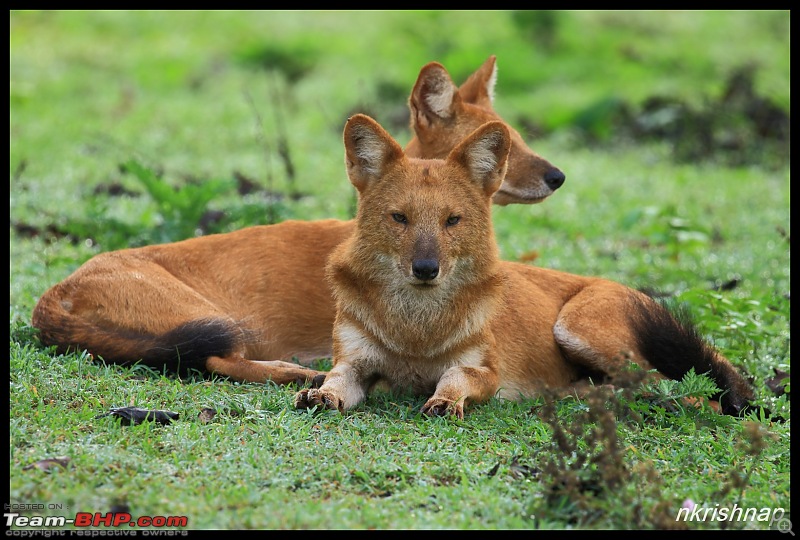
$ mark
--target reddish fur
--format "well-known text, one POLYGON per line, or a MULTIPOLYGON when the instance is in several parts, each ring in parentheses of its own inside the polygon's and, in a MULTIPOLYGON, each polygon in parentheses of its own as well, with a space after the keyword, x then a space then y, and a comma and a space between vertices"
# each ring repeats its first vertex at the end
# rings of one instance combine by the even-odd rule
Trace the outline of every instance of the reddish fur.
POLYGON ((730 412, 738 412, 752 397, 751 389, 725 358, 700 341, 651 298, 615 282, 498 260, 491 219, 491 199, 505 174, 512 137, 504 124, 492 121, 475 130, 443 160, 411 158, 373 119, 359 114, 348 121, 344 135, 348 176, 360 192, 356 231, 334 251, 328 262, 328 274, 338 304, 334 329, 334 366, 319 389, 300 390, 295 402, 298 409, 319 405, 344 411, 359 403, 376 382, 430 396, 422 410, 427 414, 463 416, 466 403, 484 401, 496 395, 512 399, 534 396, 545 387, 571 392, 586 389, 585 373, 614 374, 626 356, 646 369, 657 368, 663 375, 679 378, 692 366, 699 373, 709 372, 723 390, 731 391, 730 412), (419 277, 413 270, 413 261, 435 259, 440 272, 434 277, 419 277), (476 156, 484 161, 491 154, 491 170, 475 169, 476 156), (670 347, 675 355, 661 355, 664 347, 670 347), (454 216, 461 218, 451 226, 447 218, 454 216))

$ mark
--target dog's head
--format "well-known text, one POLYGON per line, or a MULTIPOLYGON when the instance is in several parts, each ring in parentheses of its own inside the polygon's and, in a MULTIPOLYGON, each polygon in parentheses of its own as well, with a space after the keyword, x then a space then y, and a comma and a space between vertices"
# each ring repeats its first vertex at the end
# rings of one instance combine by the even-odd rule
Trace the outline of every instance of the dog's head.
POLYGON ((508 160, 508 174, 493 198, 494 204, 503 205, 515 203, 532 204, 541 202, 562 185, 565 179, 563 172, 529 148, 519 133, 508 125, 493 109, 493 99, 497 73, 495 56, 490 56, 486 61, 460 88, 455 85, 446 69, 438 62, 431 62, 422 68, 408 102, 411 115, 410 126, 415 136, 406 147, 406 151, 418 157, 431 158, 444 158, 456 144, 483 124, 493 121, 503 122, 509 131, 511 143, 510 154, 508 160))
POLYGON ((408 158, 398 143, 374 120, 364 114, 349 118, 344 131, 347 174, 359 193, 355 264, 364 264, 363 271, 418 290, 430 290, 444 284, 456 284, 478 279, 497 262, 497 250, 491 222, 491 199, 502 184, 508 165, 508 155, 513 141, 505 123, 494 121, 480 126, 458 143, 445 159, 408 158))

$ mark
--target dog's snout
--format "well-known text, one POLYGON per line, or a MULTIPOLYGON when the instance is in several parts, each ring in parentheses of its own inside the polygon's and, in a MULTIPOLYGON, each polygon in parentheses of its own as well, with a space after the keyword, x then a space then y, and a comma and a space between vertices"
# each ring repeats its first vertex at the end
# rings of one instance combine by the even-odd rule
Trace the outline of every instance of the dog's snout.
POLYGON ((425 281, 429 281, 435 279, 439 272, 439 268, 438 261, 434 259, 417 259, 412 262, 412 274, 418 279, 425 281))
POLYGON ((553 190, 560 188, 563 184, 565 180, 565 176, 563 172, 559 169, 554 167, 545 173, 544 178, 545 183, 553 190))

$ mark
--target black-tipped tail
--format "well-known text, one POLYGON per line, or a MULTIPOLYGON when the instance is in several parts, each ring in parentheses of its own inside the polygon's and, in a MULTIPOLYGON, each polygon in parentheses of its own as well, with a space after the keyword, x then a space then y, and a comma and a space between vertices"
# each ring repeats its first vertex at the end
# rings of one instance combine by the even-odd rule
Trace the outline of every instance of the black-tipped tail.
POLYGON ((670 305, 636 295, 632 297, 631 324, 637 337, 638 348, 648 362, 662 374, 672 379, 679 380, 692 368, 699 374, 707 374, 722 391, 712 398, 718 400, 723 412, 730 415, 741 415, 751 407, 754 394, 750 385, 729 361, 702 339, 684 306, 670 305))
POLYGON ((207 319, 187 322, 164 334, 158 335, 148 334, 122 329, 84 328, 46 327, 40 328, 40 338, 45 345, 57 345, 57 350, 62 353, 68 350, 85 350, 109 363, 122 364, 140 363, 161 370, 186 376, 191 370, 205 371, 206 360, 211 356, 226 357, 234 351, 240 339, 241 333, 232 322, 218 319, 207 319))
POLYGON ((157 338, 149 343, 149 347, 142 356, 142 363, 156 367, 164 366, 168 371, 178 373, 184 377, 191 369, 205 371, 205 362, 209 357, 214 356, 224 357, 229 355, 237 345, 240 333, 233 324, 227 321, 211 319, 192 321, 184 324, 157 338))

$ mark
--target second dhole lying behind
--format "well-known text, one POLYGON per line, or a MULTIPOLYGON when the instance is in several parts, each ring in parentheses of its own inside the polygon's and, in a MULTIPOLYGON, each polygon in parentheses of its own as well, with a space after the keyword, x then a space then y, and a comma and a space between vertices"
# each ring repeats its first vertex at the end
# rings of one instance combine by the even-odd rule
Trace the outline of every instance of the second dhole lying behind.
POLYGON ((644 294, 611 281, 500 261, 491 222, 491 201, 506 173, 511 136, 504 123, 490 122, 475 130, 443 160, 410 158, 379 124, 365 115, 356 115, 347 122, 344 132, 347 173, 360 195, 355 232, 333 252, 326 270, 337 304, 333 335, 334 365, 321 387, 301 390, 294 401, 297 408, 320 406, 344 411, 361 402, 376 382, 430 397, 421 409, 425 414, 463 416, 465 404, 499 396, 512 399, 533 396, 545 387, 568 389, 590 375, 613 374, 627 356, 645 369, 655 368, 664 376, 679 379, 692 367, 698 373, 708 373, 722 390, 721 403, 724 413, 737 414, 754 398, 748 383, 722 355, 701 340, 692 328, 679 322, 669 311, 644 294))

